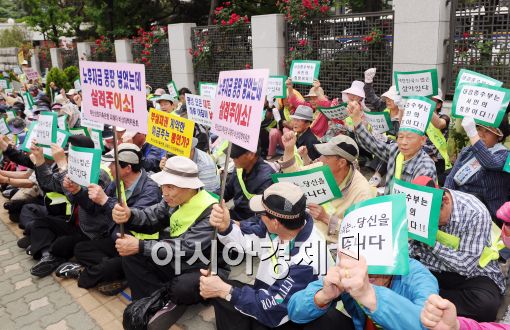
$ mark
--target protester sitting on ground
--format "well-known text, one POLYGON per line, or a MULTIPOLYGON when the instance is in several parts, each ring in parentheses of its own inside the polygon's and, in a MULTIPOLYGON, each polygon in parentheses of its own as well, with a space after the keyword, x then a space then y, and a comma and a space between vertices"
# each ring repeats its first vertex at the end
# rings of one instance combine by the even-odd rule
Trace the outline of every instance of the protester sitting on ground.
POLYGON ((354 131, 358 144, 370 152, 383 161, 387 162, 387 169, 385 194, 389 194, 389 190, 394 178, 400 179, 404 181, 410 182, 415 178, 419 176, 428 176, 436 180, 436 171, 434 161, 422 150, 426 137, 410 131, 399 131, 397 138, 397 143, 387 144, 375 138, 362 123, 363 112, 359 102, 351 101, 348 105, 348 110, 354 126, 354 131))
POLYGON ((422 325, 428 329, 435 330, 510 330, 510 325, 506 324, 491 322, 486 322, 478 323, 477 321, 463 317, 458 317, 455 305, 447 299, 443 299, 438 295, 432 294, 427 300, 422 310, 420 320, 421 318, 422 325))
POLYGON ((218 329, 295 329, 296 325, 288 319, 287 305, 293 294, 306 287, 309 282, 317 279, 320 273, 325 271, 333 261, 328 253, 325 257, 319 255, 320 235, 314 227, 312 218, 306 213, 306 197, 298 186, 287 182, 274 183, 261 194, 250 199, 250 207, 256 214, 248 223, 242 222, 240 227, 234 224, 224 203, 214 205, 210 220, 211 225, 218 229, 218 239, 224 244, 239 244, 249 254, 257 253, 260 258, 255 284, 251 285, 232 280, 224 281, 216 276, 208 276, 207 270, 203 269, 200 281, 200 292, 203 297, 212 300, 215 312, 216 325, 218 329), (269 247, 273 247, 273 255, 264 258, 269 247))
MULTIPOLYGON (((232 219, 240 221, 253 217, 254 213, 249 206, 249 202, 252 197, 261 193, 272 184, 271 174, 275 173, 274 169, 257 154, 234 144, 233 143, 230 156, 234 163, 236 168, 235 172, 230 175, 225 186, 224 198, 226 202, 233 201, 233 206, 230 211, 232 219)), ((217 190, 214 192, 219 195, 221 191, 217 190)))
POLYGON ((166 156, 166 151, 153 145, 146 142, 146 134, 141 133, 137 132, 126 132, 122 138, 122 142, 127 143, 132 143, 136 145, 141 151, 142 158, 141 159, 142 167, 148 172, 159 172, 160 168, 159 165, 161 158, 166 156))
POLYGON ((280 164, 283 173, 288 173, 323 165, 328 165, 343 196, 328 203, 323 206, 311 203, 307 205, 318 229, 328 241, 337 242, 337 236, 336 232, 339 222, 343 217, 345 212, 350 206, 367 199, 375 197, 376 193, 375 189, 370 186, 365 178, 356 168, 356 163, 359 152, 358 147, 355 141, 349 137, 344 135, 338 135, 326 143, 313 145, 320 156, 316 162, 308 166, 301 167, 296 164, 296 159, 294 152, 296 138, 292 131, 283 135, 283 141, 285 148, 283 160, 280 164), (330 221, 332 226, 331 233, 329 229, 330 221))
POLYGON ((164 94, 160 96, 156 99, 156 102, 160 105, 160 110, 168 113, 172 113, 174 110, 176 106, 175 101, 175 99, 171 97, 172 96, 168 94, 164 94))
POLYGON ((300 148, 307 148, 302 152, 306 155, 305 159, 307 159, 306 163, 307 163, 316 159, 321 155, 313 148, 314 145, 319 143, 318 138, 311 132, 310 126, 313 120, 313 109, 307 106, 301 105, 296 108, 296 110, 293 115, 290 116, 292 120, 291 123, 293 131, 297 136, 296 145, 297 150, 300 148))
MULTIPOLYGON (((490 240, 492 222, 491 217, 487 209, 475 196, 462 192, 445 188, 439 218, 439 230, 444 233, 447 238, 439 238, 432 247, 412 239, 410 245, 410 255, 418 259, 428 268, 438 280, 440 289, 440 295, 455 304, 459 315, 472 318, 478 321, 494 321, 506 287, 505 278, 500 269, 497 260, 490 260, 484 267, 480 264, 484 249, 492 244, 490 240)), ((414 183, 426 186, 437 187, 433 179, 424 177, 416 179, 414 183)))
POLYGON ((358 260, 339 252, 340 262, 329 269, 325 277, 309 284, 305 289, 296 293, 291 297, 288 308, 290 320, 306 326, 306 329, 316 329, 320 330, 335 329, 354 329, 358 330, 384 328, 382 329, 421 329, 420 313, 428 296, 438 292, 438 284, 433 275, 417 260, 409 259, 409 273, 405 275, 369 275, 365 258, 361 255, 358 260), (338 301, 342 301, 345 308, 351 319, 335 308, 338 301))
POLYGON ((283 147, 282 140, 282 135, 287 132, 291 131, 293 129, 290 116, 291 114, 290 107, 286 98, 284 99, 278 99, 272 111, 279 111, 280 116, 281 120, 276 123, 276 127, 270 129, 268 138, 269 142, 266 159, 270 160, 276 156, 276 152, 277 146, 283 147))
POLYGON ((454 166, 446 179, 445 187, 472 194, 479 198, 488 208, 491 216, 495 219, 497 209, 507 201, 510 193, 510 173, 504 172, 503 168, 510 151, 501 143, 510 132, 507 115, 506 115, 498 128, 490 127, 475 123, 474 119, 470 117, 463 117, 462 124, 470 140, 471 146, 465 147, 460 153, 456 161, 454 166))
MULTIPOLYGON (((220 189, 220 177, 218 173, 216 165, 210 155, 196 147, 198 140, 197 138, 192 138, 192 145, 190 155, 190 159, 198 166, 199 170, 199 177, 200 181, 204 183, 204 189, 209 192, 214 192, 220 189)), ((161 159, 159 163, 159 169, 164 170, 167 159, 176 156, 171 153, 166 153, 161 159)))
MULTIPOLYGON (((102 157, 103 162, 109 165, 106 168, 111 178, 111 183, 104 188, 98 185, 92 184, 87 187, 81 187, 67 178, 64 179, 63 186, 66 191, 66 195, 72 203, 78 205, 80 210, 89 214, 93 214, 100 218, 103 225, 107 227, 106 233, 91 240, 80 242, 75 246, 74 251, 77 263, 64 263, 55 272, 58 277, 67 278, 78 278, 78 287, 87 288, 95 287, 102 293, 108 295, 115 295, 127 287, 127 283, 123 272, 121 259, 116 249, 115 233, 119 232, 112 220, 112 210, 117 201, 117 193, 114 177, 116 172, 113 151, 102 157)), ((123 143, 118 146, 118 158, 120 167, 119 178, 121 182, 121 195, 127 206, 133 209, 144 209, 161 201, 161 194, 157 185, 142 168, 140 150, 136 145, 129 143, 123 143)), ((145 235, 134 232, 129 233, 140 239, 156 239, 158 235, 145 235)), ((86 222, 82 225, 92 225, 86 222)))
MULTIPOLYGON (((117 239, 116 246, 119 253, 123 258, 123 266, 134 300, 149 296, 155 291, 166 285, 170 289, 171 303, 187 305, 197 303, 202 300, 199 291, 200 268, 208 267, 201 258, 192 259, 199 253, 206 258, 210 257, 211 241, 213 229, 209 223, 209 218, 213 204, 218 200, 201 188, 205 185, 198 179, 198 166, 188 158, 176 156, 167 160, 164 170, 151 176, 161 187, 163 194, 163 200, 157 204, 143 209, 135 209, 128 206, 117 204, 112 213, 114 221, 119 224, 124 224, 126 229, 148 234, 159 233, 159 241, 169 245, 168 249, 160 248, 156 251, 152 251, 157 241, 140 241, 134 237, 127 234, 122 238, 117 239), (162 264, 168 257, 172 257, 170 262, 162 264), (159 260, 155 260, 151 255, 157 255, 159 260)), ((227 275, 226 271, 220 268, 222 276, 227 275)))

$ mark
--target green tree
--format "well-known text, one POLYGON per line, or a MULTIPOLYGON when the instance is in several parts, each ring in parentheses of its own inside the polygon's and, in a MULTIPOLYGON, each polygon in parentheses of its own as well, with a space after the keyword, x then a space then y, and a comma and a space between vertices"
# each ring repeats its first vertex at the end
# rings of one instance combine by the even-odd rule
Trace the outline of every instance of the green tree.
POLYGON ((12 28, 4 29, 0 31, 0 48, 11 47, 16 47, 20 48, 26 44, 30 39, 29 32, 22 26, 14 24, 12 28))
POLYGON ((22 9, 20 4, 18 1, 8 0, 0 0, 0 19, 4 19, 13 18, 15 19, 23 17, 25 14, 24 10, 22 9))

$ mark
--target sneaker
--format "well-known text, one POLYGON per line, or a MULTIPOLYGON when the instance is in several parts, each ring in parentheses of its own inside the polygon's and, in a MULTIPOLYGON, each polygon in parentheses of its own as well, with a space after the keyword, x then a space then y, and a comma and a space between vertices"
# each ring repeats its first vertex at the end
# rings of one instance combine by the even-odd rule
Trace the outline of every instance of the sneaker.
POLYGON ((187 308, 187 306, 183 305, 177 305, 170 301, 150 319, 147 325, 147 330, 165 329, 169 328, 178 321, 181 316, 183 315, 187 308))
POLYGON ((50 254, 47 254, 42 257, 38 263, 31 268, 30 273, 35 276, 40 277, 44 277, 49 275, 53 272, 54 272, 56 268, 64 262, 65 262, 65 259, 56 257, 50 254))
POLYGON ((71 279, 78 279, 79 276, 84 267, 77 263, 71 262, 65 262, 58 267, 55 272, 55 275, 60 278, 71 279))
POLYGON ((31 245, 31 241, 29 236, 24 236, 18 240, 17 243, 18 247, 22 249, 26 249, 31 245))
POLYGON ((113 296, 121 292, 128 287, 128 285, 127 280, 115 280, 117 281, 106 282, 100 283, 96 288, 98 291, 104 295, 109 296, 113 296))

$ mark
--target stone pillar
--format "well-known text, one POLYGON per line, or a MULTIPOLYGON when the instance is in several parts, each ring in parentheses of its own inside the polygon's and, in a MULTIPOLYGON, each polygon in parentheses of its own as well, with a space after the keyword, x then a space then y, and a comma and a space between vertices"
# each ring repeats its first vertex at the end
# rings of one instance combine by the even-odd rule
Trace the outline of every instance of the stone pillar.
POLYGON ((60 49, 58 48, 50 48, 51 63, 52 67, 53 68, 57 67, 55 68, 63 69, 62 57, 60 55, 60 49))
POLYGON ((446 57, 447 51, 446 42, 449 38, 449 30, 451 1, 433 0, 424 1, 420 0, 394 0, 393 3, 395 15, 394 19, 393 56, 393 71, 413 71, 433 68, 437 68, 438 72, 439 86, 445 91, 446 76, 445 72, 447 67, 446 62, 446 57))
POLYGON ((41 76, 45 75, 44 74, 44 72, 41 72, 40 66, 39 59, 36 52, 35 53, 35 49, 34 49, 30 60, 31 66, 31 68, 35 69, 39 74, 41 76))
POLYGON ((268 68, 270 72, 270 75, 288 75, 283 64, 286 51, 285 38, 284 34, 285 28, 284 14, 270 14, 266 15, 252 16, 251 20, 253 61, 253 68, 268 68))
POLYGON ((194 69, 191 56, 189 55, 188 50, 192 47, 191 38, 191 28, 195 27, 196 23, 180 23, 176 24, 168 24, 168 34, 170 57, 172 76, 172 80, 175 82, 177 90, 183 87, 189 88, 192 92, 195 92, 194 75, 194 69))
POLYGON ((77 51, 79 60, 87 60, 91 55, 91 42, 78 42, 77 45, 77 51))
POLYGON ((132 42, 133 41, 125 39, 127 40, 116 40, 114 41, 115 49, 116 60, 117 62, 126 63, 133 63, 132 46, 132 42))

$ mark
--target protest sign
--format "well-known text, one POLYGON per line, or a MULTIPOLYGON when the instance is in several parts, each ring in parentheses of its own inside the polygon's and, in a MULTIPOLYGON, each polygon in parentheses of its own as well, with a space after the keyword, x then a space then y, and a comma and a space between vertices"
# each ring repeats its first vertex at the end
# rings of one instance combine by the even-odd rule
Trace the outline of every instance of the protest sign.
POLYGON ((409 269, 408 250, 408 232, 407 228, 405 196, 401 194, 373 198, 356 204, 347 209, 343 221, 341 222, 338 243, 339 248, 346 250, 354 256, 363 255, 366 259, 369 274, 381 274, 406 275, 409 269))
POLYGON ((394 72, 394 79, 396 83, 397 90, 399 91, 400 96, 404 97, 415 96, 434 96, 438 94, 438 86, 437 69, 430 69, 428 70, 415 71, 405 72, 394 72))
POLYGON ((276 98, 286 98, 287 96, 287 88, 285 84, 287 77, 285 76, 270 76, 268 80, 267 95, 271 95, 276 98))
POLYGON ((13 72, 17 75, 21 75, 23 72, 19 66, 15 66, 14 68, 13 66, 13 72))
POLYGON ((7 120, 13 119, 16 118, 16 112, 13 110, 7 110, 6 112, 7 120))
POLYGON ((74 136, 76 135, 80 135, 89 136, 89 132, 88 132, 87 128, 83 127, 77 127, 69 129, 70 134, 74 136))
POLYGON ((190 157, 191 147, 195 123, 191 120, 180 117, 176 115, 153 109, 149 113, 149 119, 148 126, 149 128, 146 142, 179 156, 190 157))
POLYGON ((392 125, 389 113, 385 112, 369 112, 365 111, 365 120, 369 123, 372 128, 373 132, 381 134, 389 130, 394 126, 392 125))
POLYGON ((461 69, 457 77, 456 84, 456 88, 462 83, 478 84, 478 83, 492 86, 501 87, 503 84, 503 82, 477 72, 465 69, 461 69))
POLYGON ((330 166, 320 166, 312 169, 289 173, 280 173, 272 174, 272 178, 273 182, 290 182, 300 187, 307 199, 307 204, 311 203, 322 204, 341 197, 342 195, 340 190, 329 167, 330 166))
POLYGON ((23 70, 27 78, 27 80, 31 80, 36 81, 38 80, 39 76, 38 72, 32 68, 28 67, 24 67, 23 70))
POLYGON ((57 135, 58 124, 57 113, 53 112, 46 111, 39 114, 37 122, 38 124, 33 133, 35 139, 39 145, 49 147, 52 143, 56 143, 57 135))
POLYGON ((198 95, 189 94, 185 94, 188 119, 193 120, 197 124, 203 125, 207 127, 211 127, 212 123, 212 116, 213 116, 211 108, 212 104, 211 100, 205 97, 198 95))
POLYGON ((293 83, 298 84, 308 85, 312 85, 314 80, 318 79, 319 75, 320 65, 320 61, 302 60, 293 60, 291 64, 290 71, 290 76, 293 83))
POLYGON ((217 83, 199 82, 199 95, 205 97, 206 97, 212 100, 216 97, 217 87, 217 83))
POLYGON ((174 99, 178 99, 178 91, 177 89, 174 81, 170 81, 167 85, 168 94, 174 99))
POLYGON ((80 79, 83 97, 82 106, 82 110, 86 118, 102 123, 124 127, 129 130, 143 133, 147 132, 146 90, 145 87, 145 68, 143 64, 120 63, 85 61, 80 61, 80 79))
POLYGON ((459 85, 456 89, 452 105, 452 116, 457 118, 467 116, 474 118, 477 123, 494 127, 498 127, 503 119, 505 112, 510 100, 510 90, 504 88, 482 84, 472 84, 466 83, 459 85))
POLYGON ((20 82, 14 81, 12 81, 11 84, 12 88, 14 92, 20 92, 23 86, 20 82))
POLYGON ((505 162, 505 164, 503 168, 503 172, 504 171, 508 173, 510 173, 510 152, 505 162))
POLYGON ((58 124, 58 128, 62 130, 68 130, 68 125, 67 120, 68 116, 69 115, 65 114, 63 115, 62 115, 57 118, 58 124))
POLYGON ((334 119, 337 120, 345 120, 348 116, 349 118, 349 114, 347 110, 347 103, 342 103, 338 105, 331 107, 318 107, 317 109, 330 120, 334 119))
POLYGON ((24 102, 25 106, 25 110, 33 110, 35 102, 34 101, 32 95, 28 92, 24 92, 22 95, 24 102))
POLYGON ((34 135, 33 133, 38 124, 38 122, 34 121, 32 121, 29 126, 22 145, 21 146, 21 150, 25 151, 26 152, 30 152, 30 147, 32 146, 32 142, 34 139, 34 135))
POLYGON ((102 130, 91 129, 90 133, 90 137, 94 143, 94 148, 99 150, 104 151, 104 145, 102 135, 102 130))
POLYGON ((6 78, 0 78, 0 86, 3 90, 10 89, 11 87, 10 80, 6 78))
POLYGON ((435 110, 436 103, 428 98, 416 96, 415 97, 405 98, 406 102, 404 106, 404 113, 401 122, 399 130, 405 131, 409 131, 423 136, 425 133, 435 110))
POLYGON ((23 50, 21 47, 18 51, 17 58, 18 60, 18 64, 21 65, 23 64, 24 60, 24 55, 23 50))
POLYGON ((265 101, 269 71, 268 69, 256 69, 252 70, 224 71, 220 72, 216 98, 214 99, 212 132, 226 139, 235 144, 254 152, 257 150, 263 107, 265 101))
MULTIPOLYGON (((67 131, 59 129, 57 129, 57 137, 56 144, 62 148, 66 146, 68 139, 71 134, 67 131)), ((43 153, 45 157, 45 158, 53 160, 53 156, 52 151, 50 147, 43 147, 43 153)))
POLYGON ((441 204, 442 202, 443 190, 425 186, 418 185, 403 181, 395 178, 390 194, 399 194, 403 193, 406 197, 406 208, 409 237, 432 246, 435 244, 438 227, 441 204))
POLYGON ((71 181, 82 186, 87 186, 92 183, 97 184, 99 180, 101 155, 102 153, 100 149, 78 147, 70 145, 69 149, 68 160, 68 176, 71 181))
POLYGON ((101 122, 99 122, 85 118, 83 112, 80 112, 80 126, 90 128, 102 131, 104 130, 104 124, 101 122))
POLYGON ((7 124, 6 119, 5 117, 1 117, 0 120, 0 134, 5 135, 10 134, 11 131, 10 130, 7 124))
POLYGON ((78 91, 81 91, 81 84, 79 79, 76 79, 73 84, 75 89, 78 91))

